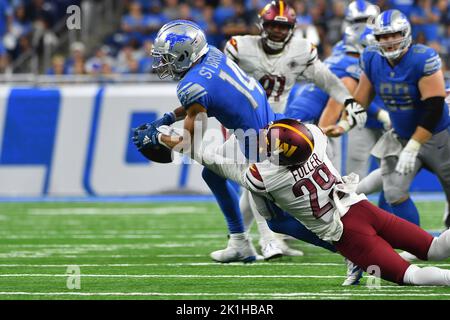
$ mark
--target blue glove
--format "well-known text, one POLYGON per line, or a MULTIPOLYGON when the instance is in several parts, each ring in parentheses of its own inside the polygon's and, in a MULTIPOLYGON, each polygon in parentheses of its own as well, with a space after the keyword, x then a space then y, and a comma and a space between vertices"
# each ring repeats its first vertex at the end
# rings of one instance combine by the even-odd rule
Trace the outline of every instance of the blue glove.
POLYGON ((142 125, 134 130, 134 134, 132 138, 132 140, 135 145, 139 151, 143 150, 144 149, 159 145, 158 137, 159 133, 156 126, 147 123, 147 124, 142 125))
POLYGON ((157 128, 163 125, 171 126, 176 120, 176 117, 174 113, 172 112, 168 112, 164 114, 163 117, 152 122, 151 125, 153 125, 157 128))

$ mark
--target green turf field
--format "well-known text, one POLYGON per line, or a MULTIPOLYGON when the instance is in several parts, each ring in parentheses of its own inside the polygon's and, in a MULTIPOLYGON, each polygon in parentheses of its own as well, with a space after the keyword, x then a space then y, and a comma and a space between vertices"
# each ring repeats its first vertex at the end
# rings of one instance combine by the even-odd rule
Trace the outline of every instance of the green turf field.
MULTIPOLYGON (((251 264, 218 264, 211 261, 208 255, 211 251, 224 248, 227 242, 225 222, 215 203, 121 203, 0 203, 0 299, 450 299, 450 288, 428 287, 402 287, 386 282, 381 282, 381 288, 375 289, 366 287, 366 278, 359 287, 341 287, 346 269, 341 256, 298 242, 292 242, 293 246, 306 252, 304 257, 284 258, 269 262, 259 262, 251 264), (78 290, 77 278, 68 274, 78 267, 81 273, 78 290)), ((442 230, 441 220, 444 204, 439 202, 422 202, 417 204, 421 213, 422 225, 428 230, 442 230)), ((450 270, 450 259, 436 264, 450 270)), ((258 236, 253 228, 253 238, 256 245, 258 236)))

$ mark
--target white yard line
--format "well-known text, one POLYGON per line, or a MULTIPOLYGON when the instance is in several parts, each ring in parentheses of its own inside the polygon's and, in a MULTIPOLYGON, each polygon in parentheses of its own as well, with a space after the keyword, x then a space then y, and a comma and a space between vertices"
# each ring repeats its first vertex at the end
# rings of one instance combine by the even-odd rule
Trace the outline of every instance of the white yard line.
MULTIPOLYGON (((173 266, 177 267, 182 266, 223 266, 254 267, 281 266, 337 266, 341 267, 345 265, 344 263, 293 263, 271 262, 262 261, 258 262, 249 264, 245 264, 241 262, 222 264, 215 262, 184 263, 158 263, 136 264, 76 264, 77 266, 82 267, 162 267, 173 266)), ((65 267, 68 265, 74 265, 72 264, 0 264, 0 268, 3 267, 39 267, 43 268, 52 267, 65 267)))
POLYGON ((40 296, 181 296, 185 297, 206 296, 216 297, 227 296, 250 297, 267 297, 282 298, 305 297, 328 297, 332 298, 349 297, 369 297, 373 296, 394 297, 402 297, 406 296, 411 297, 435 297, 450 296, 450 293, 416 293, 382 294, 370 292, 364 293, 344 293, 336 292, 335 294, 325 293, 302 292, 284 293, 205 293, 197 293, 193 292, 189 293, 174 293, 152 292, 10 292, 4 291, 6 292, 0 292, 0 295, 17 295, 40 296))
POLYGON ((26 210, 29 215, 47 216, 72 215, 158 215, 181 214, 205 214, 210 212, 210 209, 205 207, 187 206, 165 206, 163 207, 156 207, 142 208, 136 207, 114 208, 115 207, 109 208, 90 207, 78 208, 33 208, 26 210))
MULTIPOLYGON (((153 274, 138 274, 134 275, 126 274, 80 274, 80 277, 99 278, 166 278, 320 278, 326 279, 333 278, 346 278, 342 275, 328 275, 324 276, 318 275, 195 275, 191 274, 181 275, 153 274)), ((44 277, 67 277, 71 274, 0 274, 0 277, 44 277)))

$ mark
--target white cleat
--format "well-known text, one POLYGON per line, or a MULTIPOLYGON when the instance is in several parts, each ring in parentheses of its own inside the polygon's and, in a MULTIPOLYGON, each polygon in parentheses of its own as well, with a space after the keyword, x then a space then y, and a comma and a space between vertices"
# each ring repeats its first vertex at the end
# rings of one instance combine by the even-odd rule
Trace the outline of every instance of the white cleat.
POLYGON ((244 240, 238 240, 230 238, 228 244, 227 248, 220 250, 215 251, 210 254, 210 256, 214 261, 223 263, 238 262, 242 262, 247 263, 252 262, 256 260, 261 260, 260 256, 257 255, 254 247, 252 243, 248 239, 244 240))
POLYGON ((261 251, 263 256, 265 260, 268 260, 277 258, 282 257, 283 253, 282 249, 278 246, 276 241, 274 240, 273 240, 261 245, 261 251))
POLYGON ((344 260, 347 264, 347 276, 346 280, 342 283, 342 286, 359 285, 360 281, 362 277, 363 271, 360 267, 354 264, 354 263, 347 259, 344 260))
POLYGON ((405 260, 409 262, 416 261, 414 260, 419 260, 416 256, 406 251, 404 251, 398 254, 405 260))
POLYGON ((304 256, 304 255, 303 251, 290 248, 284 240, 279 239, 277 242, 278 247, 282 250, 282 254, 285 256, 304 256))

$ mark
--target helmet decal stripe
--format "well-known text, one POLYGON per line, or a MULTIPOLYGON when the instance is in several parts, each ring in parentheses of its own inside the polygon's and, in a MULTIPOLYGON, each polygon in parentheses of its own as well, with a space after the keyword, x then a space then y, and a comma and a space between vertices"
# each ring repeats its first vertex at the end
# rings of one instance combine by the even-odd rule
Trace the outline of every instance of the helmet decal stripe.
POLYGON ((283 1, 279 1, 279 3, 280 11, 279 16, 283 16, 284 10, 284 3, 283 1))
POLYGON ((270 126, 269 129, 276 127, 281 127, 286 128, 298 134, 299 135, 307 142, 311 149, 312 152, 314 147, 314 146, 309 138, 301 132, 295 128, 289 125, 282 123, 277 123, 270 126))
POLYGON ((357 6, 358 11, 363 12, 365 11, 367 6, 366 5, 366 1, 364 0, 357 0, 356 4, 357 6))
POLYGON ((383 17, 383 26, 386 27, 390 25, 391 18, 392 12, 393 11, 389 10, 387 11, 386 11, 383 17))

